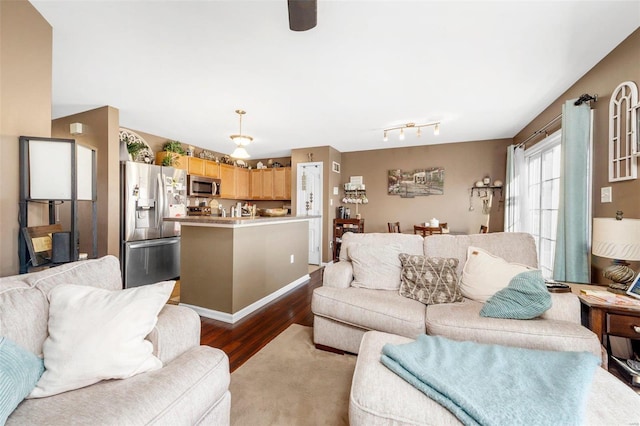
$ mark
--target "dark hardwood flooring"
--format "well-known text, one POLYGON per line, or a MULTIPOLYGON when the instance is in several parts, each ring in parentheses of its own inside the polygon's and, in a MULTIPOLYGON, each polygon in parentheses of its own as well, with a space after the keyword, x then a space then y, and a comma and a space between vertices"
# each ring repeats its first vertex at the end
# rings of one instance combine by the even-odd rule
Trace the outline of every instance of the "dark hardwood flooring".
POLYGON ((229 356, 231 373, 233 372, 274 338, 294 323, 309 326, 313 325, 313 315, 311 311, 311 298, 314 289, 322 284, 323 267, 311 273, 308 281, 234 324, 227 323, 202 317, 201 344, 218 348, 222 350, 229 356))

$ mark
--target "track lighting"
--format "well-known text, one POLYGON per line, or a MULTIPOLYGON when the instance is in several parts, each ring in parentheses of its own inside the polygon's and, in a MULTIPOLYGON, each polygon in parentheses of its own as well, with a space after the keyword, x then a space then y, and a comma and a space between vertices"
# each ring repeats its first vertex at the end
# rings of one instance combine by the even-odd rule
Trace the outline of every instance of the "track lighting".
POLYGON ((430 123, 421 124, 409 123, 395 127, 384 129, 383 134, 383 139, 385 142, 388 141, 388 132, 395 130, 400 130, 398 138, 400 140, 404 140, 405 136, 404 129, 412 128, 416 128, 416 136, 419 137, 421 136, 421 128, 430 126, 434 126, 434 135, 439 135, 440 129, 440 122, 432 122, 430 123))

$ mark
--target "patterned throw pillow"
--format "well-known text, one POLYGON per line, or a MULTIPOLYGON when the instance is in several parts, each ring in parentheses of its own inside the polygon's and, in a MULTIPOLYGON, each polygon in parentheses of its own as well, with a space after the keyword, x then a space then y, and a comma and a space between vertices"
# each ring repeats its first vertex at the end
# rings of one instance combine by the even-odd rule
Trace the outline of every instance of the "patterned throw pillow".
POLYGON ((440 258, 434 257, 428 258, 422 256, 403 253, 399 255, 402 266, 401 283, 399 292, 402 296, 414 299, 428 305, 433 304, 459 302, 463 300, 456 271, 459 260, 454 258, 440 258))

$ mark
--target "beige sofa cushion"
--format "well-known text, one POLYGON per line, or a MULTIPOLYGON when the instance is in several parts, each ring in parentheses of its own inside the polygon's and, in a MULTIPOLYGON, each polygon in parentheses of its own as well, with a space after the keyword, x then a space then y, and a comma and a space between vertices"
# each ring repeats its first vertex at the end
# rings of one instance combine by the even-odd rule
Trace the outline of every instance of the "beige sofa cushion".
MULTIPOLYGON (((228 358, 222 351, 206 346, 197 346, 179 356, 175 360, 158 370, 135 376, 126 380, 115 380, 105 381, 80 389, 41 399, 29 399, 22 402, 9 418, 7 425, 100 425, 104 424, 131 425, 196 425, 220 404, 228 403, 228 388, 230 381, 228 358)), ((205 424, 228 424, 228 408, 226 408, 227 419, 217 418, 205 424)))
POLYGON ((398 290, 400 286, 401 266, 399 256, 402 250, 400 245, 396 244, 384 245, 355 243, 348 246, 348 255, 352 262, 354 279, 351 285, 356 287, 385 290, 398 290))
POLYGON ((39 290, 31 287, 24 282, 4 279, 0 283, 0 336, 6 337, 25 349, 37 355, 41 354, 43 343, 47 337, 48 303, 45 295, 39 290))
POLYGON ((348 256, 349 250, 349 246, 354 243, 358 244, 379 245, 399 245, 404 253, 419 255, 423 255, 423 237, 419 235, 391 233, 354 233, 348 232, 343 235, 339 258, 340 262, 350 260, 348 256))
POLYGON ((588 329, 570 322, 538 318, 527 320, 503 319, 482 317, 478 314, 484 304, 466 299, 462 303, 433 305, 427 306, 426 317, 426 324, 427 334, 441 336, 461 341, 468 340, 482 343, 507 345, 533 349, 567 351, 588 351, 601 358, 600 342, 596 335, 588 329))
POLYGON ((536 244, 533 238, 529 233, 490 233, 488 234, 454 235, 433 235, 424 239, 424 255, 430 257, 453 257, 458 258, 460 262, 456 270, 461 278, 467 255, 467 250, 469 246, 479 247, 507 261, 523 264, 534 268, 538 267, 536 244))
POLYGON ((410 337, 414 337, 425 332, 425 305, 410 299, 400 296, 397 291, 363 289, 354 287, 343 289, 323 286, 315 289, 312 301, 313 314, 356 326, 363 329, 378 330, 410 337))

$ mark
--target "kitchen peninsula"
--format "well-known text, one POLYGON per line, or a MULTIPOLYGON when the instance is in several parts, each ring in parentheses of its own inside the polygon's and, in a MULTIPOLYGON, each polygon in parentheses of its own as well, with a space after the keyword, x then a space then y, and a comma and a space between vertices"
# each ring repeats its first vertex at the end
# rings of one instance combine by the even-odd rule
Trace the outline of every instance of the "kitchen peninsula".
POLYGON ((181 251, 180 304, 191 307, 201 316, 231 323, 235 322, 302 283, 308 279, 309 227, 308 220, 317 216, 245 217, 190 216, 164 219, 181 223, 181 251))

